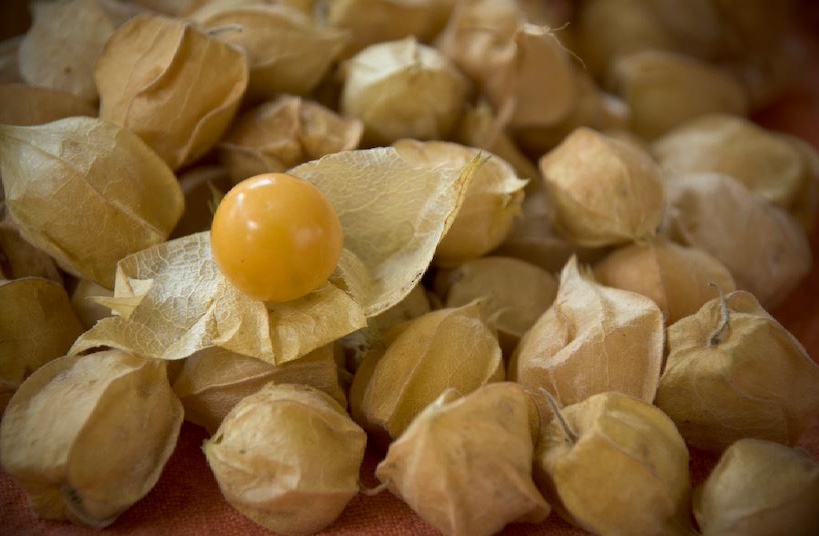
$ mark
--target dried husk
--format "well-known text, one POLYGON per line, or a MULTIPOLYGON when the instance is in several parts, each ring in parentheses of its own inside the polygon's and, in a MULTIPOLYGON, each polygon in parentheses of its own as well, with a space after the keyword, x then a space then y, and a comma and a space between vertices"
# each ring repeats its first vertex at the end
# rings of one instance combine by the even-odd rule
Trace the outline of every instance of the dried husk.
POLYGON ((481 256, 496 248, 506 237, 516 217, 520 214, 526 181, 519 179, 514 169, 506 162, 496 156, 478 149, 447 142, 420 142, 413 140, 400 140, 392 145, 403 158, 414 164, 435 167, 441 166, 459 170, 475 158, 481 158, 484 162, 471 181, 462 204, 451 226, 438 245, 435 254, 434 263, 441 265, 455 265, 481 256))
POLYGON ((171 237, 176 238, 205 231, 210 229, 215 210, 225 193, 229 191, 233 185, 228 170, 220 166, 211 165, 190 168, 179 176, 179 184, 185 196, 185 207, 182 216, 174 228, 171 237))
POLYGON ((705 251, 715 257, 729 269, 739 289, 750 290, 765 307, 773 307, 780 303, 810 270, 812 262, 810 246, 804 231, 785 211, 771 205, 762 197, 748 190, 743 184, 729 176, 713 173, 680 175, 667 183, 669 204, 668 225, 671 238, 680 243, 705 251))
POLYGON ((19 46, 19 68, 23 79, 30 85, 64 91, 90 103, 99 99, 94 77, 94 69, 98 56, 106 42, 121 22, 128 17, 117 10, 119 3, 100 0, 58 0, 53 2, 38 1, 32 3, 33 24, 19 46))
POLYGON ((0 41, 0 83, 4 84, 21 83, 23 82, 19 66, 19 46, 24 36, 18 36, 0 41))
POLYGON ((182 213, 183 196, 175 177, 162 160, 132 133, 111 123, 92 118, 73 117, 38 126, 0 126, 0 171, 5 192, 7 210, 25 240, 48 254, 67 272, 109 288, 113 287, 116 264, 122 257, 161 242, 167 238, 182 213))
POLYGON ((408 503, 415 512, 445 536, 478 536, 496 534, 509 523, 522 522, 541 523, 551 510, 536 488, 531 476, 534 445, 529 425, 530 408, 528 396, 522 388, 512 382, 501 382, 484 386, 461 398, 455 389, 448 389, 422 412, 399 439, 391 444, 386 457, 376 468, 377 478, 388 485, 388 489, 408 503))
POLYGON ((45 88, 30 86, 23 84, 1 84, 0 89, 0 102, 4 103, 0 111, 0 123, 14 125, 34 125, 46 123, 72 116, 83 116, 96 117, 97 109, 83 100, 67 92, 45 88))
POLYGON ((657 140, 651 145, 651 151, 656 160, 672 179, 676 176, 689 173, 712 172, 730 176, 743 183, 747 188, 780 207, 787 209, 798 199, 806 171, 803 157, 798 149, 774 133, 770 132, 746 119, 725 115, 711 115, 690 121, 657 140))
POLYGON ((342 114, 360 119, 365 125, 364 141, 367 145, 388 144, 402 138, 425 140, 447 138, 457 125, 470 87, 469 82, 446 57, 433 48, 418 43, 414 37, 388 42, 367 47, 342 65, 343 86, 340 107, 342 114))
POLYGON ((83 329, 71 306, 66 292, 60 284, 38 277, 27 277, 8 281, 0 278, 0 416, 9 396, 30 374, 48 362, 65 354, 83 329))
POLYGON ((307 94, 315 88, 341 54, 348 40, 347 32, 320 26, 307 15, 292 7, 282 4, 265 5, 256 3, 236 6, 220 5, 206 5, 192 14, 190 18, 208 30, 216 30, 234 25, 240 27, 242 31, 224 31, 219 34, 219 40, 238 46, 246 52, 250 71, 250 78, 247 87, 247 97, 251 99, 267 99, 278 93, 307 94))
POLYGON ((665 206, 664 183, 659 169, 648 154, 633 146, 583 127, 577 129, 556 148, 542 157, 539 163, 552 209, 553 223, 560 233, 574 244, 587 247, 598 247, 632 241, 645 241, 654 236, 661 222, 665 206))
POLYGON ((101 100, 100 117, 124 127, 136 134, 174 170, 196 160, 216 144, 231 122, 248 84, 248 62, 240 49, 204 32, 187 22, 156 15, 143 14, 135 17, 120 27, 107 42, 100 55, 94 74, 101 100))
POLYGON ((732 53, 742 53, 735 49, 735 44, 727 26, 732 21, 724 17, 715 0, 648 0, 647 2, 661 27, 673 38, 680 51, 688 55, 704 59, 716 59, 732 53))
POLYGON ((799 189, 788 209, 789 213, 797 220, 808 233, 814 229, 819 211, 819 153, 811 144, 800 138, 786 134, 777 134, 778 138, 787 143, 798 152, 803 163, 804 171, 799 189))
POLYGON ((473 303, 463 307, 439 310, 428 313, 399 326, 401 330, 383 353, 371 353, 364 361, 356 372, 349 396, 352 415, 376 440, 384 444, 400 436, 418 414, 449 387, 466 394, 489 382, 504 381, 502 353, 496 337, 483 318, 479 304, 473 303))
POLYGON ((66 357, 55 360, 42 367, 26 380, 9 403, 0 426, 0 455, 4 470, 26 491, 30 505, 36 515, 46 519, 67 519, 75 523, 100 528, 111 524, 118 516, 148 493, 157 481, 164 466, 174 449, 183 417, 183 410, 168 384, 164 363, 110 350, 75 358, 66 357))
POLYGON ((563 408, 558 417, 542 430, 535 454, 534 477, 538 487, 559 514, 571 523, 592 533, 616 536, 660 536, 692 533, 689 519, 690 499, 689 456, 685 443, 671 420, 650 403, 620 393, 610 392, 596 395, 580 403, 563 408))
POLYGON ((595 394, 611 391, 621 392, 651 402, 656 394, 662 365, 664 342, 663 313, 652 300, 636 293, 602 286, 594 281, 590 273, 582 273, 574 256, 562 271, 557 295, 552 305, 523 337, 510 362, 509 378, 535 391, 546 388, 562 406, 578 403, 595 394))
POLYGON ((703 485, 696 490, 694 496, 694 514, 704 536, 760 536, 774 534, 786 534, 796 536, 809 536, 819 533, 819 515, 815 506, 819 503, 819 463, 804 451, 787 448, 775 443, 753 439, 742 439, 731 445, 723 454, 719 462, 703 485))
POLYGON ((667 325, 697 312, 702 305, 719 295, 719 289, 728 293, 736 289, 733 278, 727 268, 711 255, 703 251, 678 245, 665 238, 658 238, 647 245, 634 244, 616 250, 594 266, 594 274, 597 281, 604 285, 638 293, 650 298, 661 308, 667 325))
POLYGON ((283 95, 272 101, 264 103, 238 117, 219 145, 221 162, 228 170, 234 183, 262 173, 281 172, 298 165, 333 153, 356 149, 363 133, 363 124, 357 119, 342 117, 318 103, 293 96, 283 95))
POLYGON ((376 328, 380 331, 384 332, 401 323, 418 317, 431 311, 431 306, 429 298, 423 285, 418 283, 402 300, 386 310, 368 320, 369 325, 376 328))
POLYGON ((99 298, 108 298, 113 297, 113 291, 102 287, 92 282, 80 278, 71 296, 71 304, 81 323, 85 329, 89 329, 102 319, 111 316, 111 310, 103 305, 99 304, 96 300, 99 298))
POLYGON ((255 358, 217 348, 202 350, 186 359, 182 370, 172 387, 184 406, 186 420, 206 428, 210 434, 214 434, 230 410, 243 399, 258 391, 268 383, 308 385, 327 394, 341 406, 346 408, 346 396, 340 384, 338 367, 335 360, 333 344, 328 344, 302 357, 279 366, 275 366, 255 358))
POLYGON ((21 237, 19 232, 11 221, 0 221, 0 268, 8 279, 16 279, 26 277, 39 277, 51 280, 61 285, 63 284, 63 278, 59 270, 50 256, 28 243, 21 237))
POLYGON ((745 291, 737 291, 725 296, 725 305, 718 299, 711 300, 696 313, 668 327, 668 358, 654 403, 673 419, 689 444, 706 450, 722 450, 738 439, 749 437, 769 440, 793 446, 819 415, 819 366, 813 362, 799 342, 762 308, 754 296, 745 291))
POLYGON ((214 437, 204 443, 204 451, 222 492, 229 504, 256 523, 279 534, 298 536, 312 534, 332 524, 352 498, 357 495, 359 470, 363 459, 366 441, 366 433, 351 420, 342 407, 325 393, 307 386, 270 384, 241 401, 227 416, 214 437))
POLYGON ((706 63, 684 55, 660 51, 648 50, 621 57, 611 66, 612 85, 628 104, 631 110, 631 127, 639 135, 650 140, 663 135, 689 120, 711 114, 748 115, 748 99, 744 89, 733 77, 706 63))
POLYGON ((520 339, 552 304, 557 293, 557 281, 552 274, 536 266, 514 258, 497 256, 481 258, 463 263, 453 270, 440 273, 436 282, 446 307, 455 308, 479 300, 485 316, 498 333, 500 343, 506 354, 511 354, 520 339))

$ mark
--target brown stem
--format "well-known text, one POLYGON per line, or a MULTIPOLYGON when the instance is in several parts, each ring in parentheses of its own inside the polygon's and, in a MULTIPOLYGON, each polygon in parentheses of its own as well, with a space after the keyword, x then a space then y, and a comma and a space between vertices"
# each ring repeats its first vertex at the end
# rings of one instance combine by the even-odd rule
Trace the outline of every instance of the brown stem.
POLYGON ((709 347, 715 347, 721 343, 721 337, 729 324, 729 311, 723 290, 715 283, 712 282, 708 285, 717 289, 719 293, 721 308, 721 318, 720 323, 717 327, 711 334, 709 337, 708 344, 709 347))
POLYGON ((540 390, 550 405, 552 411, 562 428, 565 434, 572 444, 578 443, 578 435, 573 431, 564 418, 553 396, 545 388, 540 388, 540 390))

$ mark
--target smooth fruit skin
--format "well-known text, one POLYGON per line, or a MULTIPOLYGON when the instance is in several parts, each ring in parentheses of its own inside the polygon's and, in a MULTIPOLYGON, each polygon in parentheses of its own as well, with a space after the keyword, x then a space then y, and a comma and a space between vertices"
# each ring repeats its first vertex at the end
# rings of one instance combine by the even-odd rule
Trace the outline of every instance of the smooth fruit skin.
POLYGON ((213 254, 217 264, 227 279, 243 292, 259 300, 277 302, 289 301, 303 296, 321 286, 335 269, 341 253, 343 238, 340 221, 333 208, 320 191, 308 182, 283 173, 268 173, 245 179, 227 193, 215 212, 211 229, 211 242, 213 254))

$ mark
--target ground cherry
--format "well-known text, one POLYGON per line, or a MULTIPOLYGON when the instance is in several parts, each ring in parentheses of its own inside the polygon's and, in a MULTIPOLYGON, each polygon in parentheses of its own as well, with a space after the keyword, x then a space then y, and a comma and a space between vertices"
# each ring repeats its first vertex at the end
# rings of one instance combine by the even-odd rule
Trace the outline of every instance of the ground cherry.
POLYGON ((308 182, 283 173, 268 173, 246 179, 227 193, 215 212, 211 229, 211 242, 214 258, 226 278, 243 292, 259 300, 281 302, 296 299, 319 287, 325 282, 336 266, 342 249, 342 231, 340 222, 333 208, 320 191, 308 182))

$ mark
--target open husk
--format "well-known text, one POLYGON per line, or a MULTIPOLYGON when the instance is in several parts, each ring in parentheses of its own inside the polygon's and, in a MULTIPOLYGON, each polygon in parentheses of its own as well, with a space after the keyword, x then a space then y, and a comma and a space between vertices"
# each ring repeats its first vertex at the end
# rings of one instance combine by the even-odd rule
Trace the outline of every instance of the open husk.
POLYGON ((73 116, 88 116, 93 117, 97 115, 96 107, 81 99, 69 93, 63 91, 20 84, 1 84, 0 89, 0 102, 4 103, 0 111, 0 123, 15 125, 33 125, 46 123, 73 116))
POLYGON ((136 134, 174 170, 195 161, 216 144, 233 118, 248 83, 248 65, 245 55, 240 49, 204 32, 186 21, 146 14, 135 17, 120 27, 106 43, 97 62, 94 75, 101 98, 100 118, 125 127, 136 134))
POLYGON ((279 534, 297 536, 312 534, 331 525, 358 491, 358 478, 367 439, 364 431, 352 421, 341 406, 326 394, 308 386, 285 384, 268 384, 258 392, 245 398, 231 410, 213 437, 205 443, 203 449, 222 493, 229 504, 256 523, 279 534))
POLYGON ((185 205, 184 212, 174 228, 170 238, 176 238, 209 230, 211 226, 214 213, 225 193, 234 185, 228 172, 224 167, 214 165, 192 167, 179 175, 179 184, 185 196, 185 205))
POLYGON ((495 534, 509 523, 519 522, 540 523, 551 510, 536 488, 531 476, 534 440, 529 426, 532 408, 525 390, 510 381, 486 385, 462 398, 455 389, 449 389, 428 406, 390 447, 385 458, 376 469, 377 478, 386 484, 391 492, 405 500, 415 512, 443 534, 450 536, 478 536, 495 534))
POLYGON ((65 357, 52 361, 39 369, 23 383, 10 402, 0 424, 0 456, 3 468, 26 492, 31 508, 38 517, 49 519, 67 519, 75 523, 100 528, 109 525, 122 513, 148 493, 157 481, 175 446, 184 414, 167 381, 165 363, 146 359, 115 350, 110 350, 75 358, 65 357))
POLYGON ((80 321, 85 329, 89 329, 98 321, 111 315, 111 310, 95 301, 99 297, 113 297, 113 291, 104 288, 95 283, 82 279, 78 281, 71 297, 71 303, 80 321))
POLYGON ((726 296, 724 304, 720 298, 709 301, 696 313, 668 327, 668 358, 654 403, 674 420, 686 441, 700 449, 721 450, 740 438, 750 437, 769 440, 793 446, 819 415, 819 367, 811 359, 798 341, 760 306, 758 301, 749 292, 737 291, 726 296))

